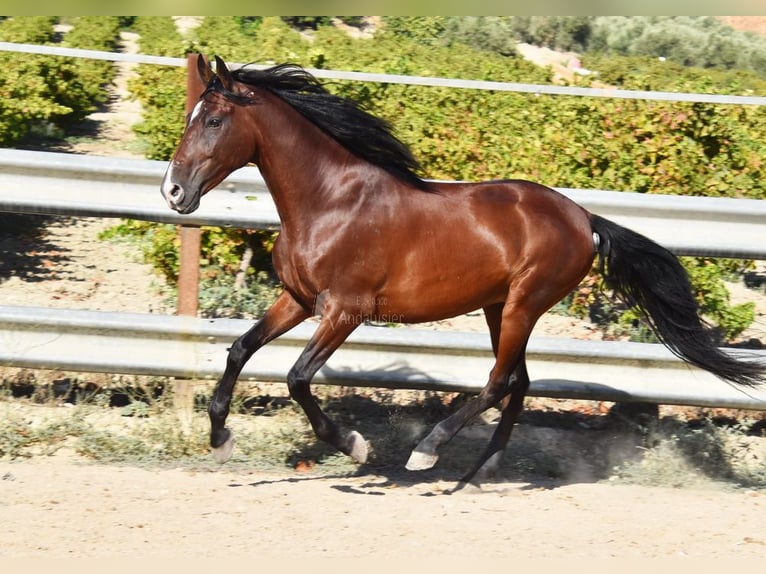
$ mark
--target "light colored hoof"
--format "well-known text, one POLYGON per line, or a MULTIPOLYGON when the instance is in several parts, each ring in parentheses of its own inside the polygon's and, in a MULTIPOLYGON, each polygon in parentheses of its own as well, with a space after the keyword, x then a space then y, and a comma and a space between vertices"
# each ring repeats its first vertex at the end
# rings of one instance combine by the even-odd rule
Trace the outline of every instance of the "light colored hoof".
POLYGON ((349 454, 350 457, 359 463, 363 464, 367 462, 368 454, 368 445, 366 441, 360 433, 356 431, 352 431, 349 435, 349 440, 351 440, 352 444, 349 454))
POLYGON ((229 437, 220 447, 211 448, 211 453, 214 459, 217 463, 222 464, 226 462, 231 456, 234 446, 234 438, 232 433, 229 437))
POLYGON ((434 454, 433 455, 413 450, 405 467, 407 470, 414 471, 427 470, 433 467, 439 459, 438 455, 434 454))

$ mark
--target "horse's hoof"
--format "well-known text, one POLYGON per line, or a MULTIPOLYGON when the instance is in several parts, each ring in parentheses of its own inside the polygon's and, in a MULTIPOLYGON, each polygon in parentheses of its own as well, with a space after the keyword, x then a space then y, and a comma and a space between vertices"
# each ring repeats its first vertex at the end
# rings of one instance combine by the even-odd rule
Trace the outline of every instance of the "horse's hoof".
POLYGON ((439 457, 435 454, 428 454, 414 450, 413 450, 405 467, 407 470, 414 471, 427 470, 433 467, 436 463, 439 457))
POLYGON ((349 434, 348 439, 351 445, 348 455, 353 459, 359 463, 363 464, 367 462, 368 454, 368 446, 366 441, 360 433, 356 431, 351 431, 349 434))
POLYGON ((217 447, 211 447, 211 453, 214 459, 217 463, 222 464, 226 462, 231 456, 234 446, 234 439, 233 434, 230 433, 228 438, 226 440, 221 446, 217 447))

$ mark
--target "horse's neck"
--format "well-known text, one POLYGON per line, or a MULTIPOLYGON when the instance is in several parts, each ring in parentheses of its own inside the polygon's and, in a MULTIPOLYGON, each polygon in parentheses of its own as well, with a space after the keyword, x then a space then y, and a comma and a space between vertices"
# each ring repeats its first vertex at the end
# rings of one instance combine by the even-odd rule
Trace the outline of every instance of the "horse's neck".
POLYGON ((262 140, 259 144, 257 163, 276 205, 283 226, 303 227, 324 210, 331 209, 342 197, 342 190, 338 184, 339 175, 352 155, 321 130, 287 105, 279 101, 275 113, 264 114, 268 117, 268 125, 262 126, 259 131, 262 140))

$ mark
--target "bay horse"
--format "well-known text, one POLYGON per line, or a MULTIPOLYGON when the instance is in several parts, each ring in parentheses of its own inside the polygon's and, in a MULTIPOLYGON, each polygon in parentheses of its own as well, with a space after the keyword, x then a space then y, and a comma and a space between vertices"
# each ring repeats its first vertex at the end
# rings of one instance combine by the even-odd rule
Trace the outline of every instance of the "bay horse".
POLYGON ((731 357, 717 348, 708 325, 700 318, 687 273, 673 254, 648 238, 591 213, 553 189, 530 181, 440 182, 423 179, 412 151, 395 136, 389 123, 365 111, 355 100, 331 94, 321 82, 299 66, 284 63, 264 70, 246 66, 232 70, 216 55, 215 68, 200 54, 197 68, 206 89, 187 118, 185 129, 160 186, 168 207, 184 215, 197 210, 202 196, 223 181, 231 172, 250 163, 257 165, 277 207, 282 229, 273 250, 273 266, 285 289, 255 325, 234 342, 208 408, 211 450, 219 463, 229 459, 233 446, 233 435, 225 425, 236 379, 255 351, 311 316, 321 315, 318 327, 286 378, 290 396, 302 407, 317 437, 363 464, 369 448, 360 433, 339 428, 321 409, 310 390, 311 379, 355 328, 366 321, 413 323, 441 320, 483 308, 495 358, 486 386, 460 409, 436 425, 415 447, 405 467, 413 471, 432 468, 438 460, 438 450, 470 420, 496 404, 502 413, 488 447, 461 481, 495 473, 530 384, 525 359, 526 345, 537 319, 578 285, 598 258, 600 270, 613 294, 642 311, 660 340, 681 359, 736 385, 753 386, 763 383, 766 365, 731 357))

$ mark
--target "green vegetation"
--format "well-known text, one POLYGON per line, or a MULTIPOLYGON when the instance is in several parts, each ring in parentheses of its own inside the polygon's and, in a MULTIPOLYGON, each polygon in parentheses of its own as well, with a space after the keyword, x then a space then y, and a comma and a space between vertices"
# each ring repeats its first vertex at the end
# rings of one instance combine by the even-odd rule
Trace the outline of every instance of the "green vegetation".
MULTIPOLYGON (((544 96, 358 82, 332 82, 331 89, 356 99, 376 114, 388 119, 422 162, 428 177, 447 179, 481 179, 516 176, 553 186, 595 188, 644 192, 763 198, 764 192, 762 159, 766 122, 760 108, 544 96)), ((294 22, 274 17, 258 18, 206 17, 190 41, 195 51, 219 55, 229 62, 270 63, 292 61, 308 67, 404 74, 549 84, 552 73, 515 56, 507 45, 509 36, 523 29, 553 45, 586 46, 592 37, 591 20, 519 20, 498 18, 390 17, 372 38, 355 39, 322 20, 294 22), (309 41, 297 28, 312 31, 309 41)), ((765 93, 766 83, 752 72, 693 69, 647 57, 627 56, 607 58, 587 55, 587 66, 605 70, 598 79, 626 88, 731 93, 765 93)), ((241 313, 252 304, 259 309, 274 296, 268 263, 248 270, 253 279, 244 291, 231 289, 235 271, 249 243, 243 231, 210 229, 204 255, 209 264, 201 291, 206 312, 241 313)), ((718 325, 723 339, 733 339, 754 320, 752 305, 731 306, 722 282, 727 273, 744 270, 750 262, 722 262, 692 257, 686 260, 702 306, 711 321, 718 325)), ((167 100, 167 106, 151 108, 158 120, 151 123, 152 158, 167 160, 182 132, 180 79, 167 78, 167 85, 154 77, 135 92, 153 94, 157 103, 167 100)), ((599 315, 617 333, 631 332, 636 339, 652 338, 627 308, 610 303, 609 312, 599 315)), ((590 278, 580 293, 573 294, 571 312, 598 316, 589 306, 603 310, 605 302, 590 278)), ((273 236, 264 235, 256 252, 267 256, 273 236)), ((174 281, 169 261, 154 257, 155 263, 174 281)), ((158 246, 163 255, 173 252, 166 247, 171 235, 165 234, 158 246)), ((173 33, 152 34, 167 41, 173 33)), ((184 42, 176 38, 172 43, 180 49, 184 42)), ((162 18, 151 18, 156 27, 162 18)))
MULTIPOLYGON (((185 114, 185 102, 186 70, 182 68, 142 64, 137 67, 137 76, 128 84, 133 97, 141 103, 143 110, 143 119, 134 129, 145 142, 147 158, 167 160, 172 155, 181 133, 185 114)), ((137 18, 132 27, 139 35, 139 48, 141 53, 172 57, 184 57, 189 48, 184 42, 171 18, 167 17, 144 16, 137 18)))
MULTIPOLYGON (((102 61, 0 52, 0 146, 14 146, 31 132, 47 133, 65 130, 97 109, 98 105, 107 101, 108 94, 105 88, 115 77, 112 63, 102 61)), ((119 19, 115 17, 76 17, 67 23, 73 27, 66 35, 66 45, 72 47, 105 50, 113 49, 118 33, 119 19)), ((0 41, 40 44, 55 44, 57 17, 12 17, 0 21, 0 41)))
MULTIPOLYGON (((485 50, 510 53, 509 40, 567 51, 608 56, 630 56, 662 58, 683 66, 712 69, 752 71, 766 78, 766 38, 749 32, 739 32, 712 16, 516 16, 486 17, 432 17, 438 20, 427 24, 433 38, 443 44, 458 41, 485 50)), ((416 27, 417 21, 409 21, 407 25, 416 27)), ((401 19, 396 20, 397 29, 401 28, 401 19)))
MULTIPOLYGON (((755 95, 766 93, 764 40, 735 32, 711 17, 385 17, 373 37, 352 38, 325 17, 208 17, 186 37, 181 37, 171 17, 151 16, 130 18, 75 18, 68 22, 75 27, 63 37, 66 44, 109 49, 121 24, 139 32, 141 53, 180 57, 191 51, 219 55, 230 62, 267 64, 291 60, 305 67, 529 83, 552 83, 552 72, 517 57, 514 46, 519 41, 584 52, 583 64, 598 75, 573 79, 578 85, 603 84, 632 89, 755 95)), ((329 89, 356 99, 376 114, 388 119, 421 161, 427 178, 472 180, 519 177, 552 186, 765 199, 766 113, 761 107, 534 95, 359 82, 337 81, 329 89)), ((62 126, 85 116, 104 96, 103 86, 112 76, 104 63, 48 57, 24 57, 3 53, 6 63, 0 76, 0 139, 10 146, 35 126, 62 126)), ((274 233, 213 229, 204 230, 202 294, 204 313, 257 314, 273 296, 275 281, 268 260, 274 233), (244 264, 247 272, 234 290, 234 277, 244 264)), ((183 130, 186 72, 183 68, 141 65, 130 89, 146 111, 137 129, 150 159, 169 160, 183 130)), ((752 306, 730 306, 722 280, 747 269, 751 263, 688 258, 686 263, 705 314, 720 327, 723 339, 734 339, 753 319, 752 306)), ((177 271, 173 227, 127 222, 118 231, 141 238, 147 258, 174 284, 177 271)), ((616 305, 605 311, 592 277, 571 298, 571 312, 607 317, 643 338, 643 331, 628 310, 616 305)), ((42 43, 55 42, 54 18, 8 18, 0 22, 0 39, 42 43)), ((346 25, 361 25, 361 18, 343 17, 346 25)))

